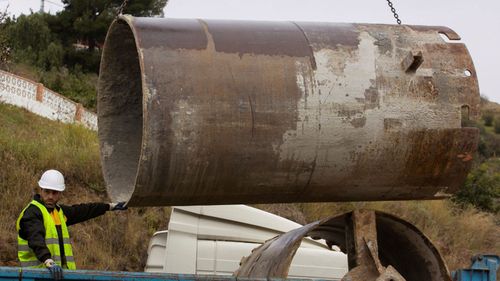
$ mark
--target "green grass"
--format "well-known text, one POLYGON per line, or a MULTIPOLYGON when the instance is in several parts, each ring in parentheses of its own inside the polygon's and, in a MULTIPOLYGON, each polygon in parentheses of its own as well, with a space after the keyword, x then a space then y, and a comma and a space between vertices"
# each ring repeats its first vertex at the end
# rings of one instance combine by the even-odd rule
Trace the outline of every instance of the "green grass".
MULTIPOLYGON (((97 201, 108 202, 100 166, 98 142, 96 133, 87 129, 80 125, 64 124, 39 117, 24 110, 0 103, 0 176, 0 243, 0 265, 17 265, 17 236, 15 228, 15 222, 21 210, 31 199, 37 188, 36 182, 43 171, 52 168, 60 170, 65 176, 67 189, 61 202, 63 204, 72 204, 97 201)), ((154 231, 166 228, 170 212, 168 208, 136 209, 121 214, 111 213, 91 221, 70 227, 70 231, 73 237, 77 266, 82 269, 120 270, 143 271, 146 259, 146 251, 149 239, 154 231)))
POLYGON ((485 126, 485 130, 486 132, 491 134, 495 134, 494 127, 492 126, 485 126))
POLYGON ((2 153, 10 155, 15 162, 28 166, 34 171, 38 173, 44 170, 56 167, 73 182, 89 183, 103 187, 104 185, 99 167, 97 134, 79 125, 63 124, 46 120, 12 106, 2 105, 0 112, 0 120, 2 120, 2 130, 0 130, 0 148, 2 153))

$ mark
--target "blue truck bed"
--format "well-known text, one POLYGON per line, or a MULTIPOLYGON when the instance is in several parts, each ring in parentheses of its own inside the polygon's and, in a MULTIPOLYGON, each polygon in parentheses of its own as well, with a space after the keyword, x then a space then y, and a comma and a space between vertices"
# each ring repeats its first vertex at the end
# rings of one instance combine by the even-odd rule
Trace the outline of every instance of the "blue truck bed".
MULTIPOLYGON (((223 281, 250 280, 246 278, 237 278, 230 276, 202 275, 177 274, 161 273, 131 272, 109 271, 77 270, 64 270, 64 280, 81 281, 203 281, 223 281)), ((47 269, 38 269, 15 267, 0 267, 0 281, 53 281, 52 277, 50 273, 47 269)), ((271 280, 320 281, 320 279, 258 279, 252 278, 251 280, 260 280, 264 281, 271 280)))
MULTIPOLYGON (((311 281, 323 281, 320 279, 284 279, 264 278, 260 279, 254 278, 238 278, 231 276, 177 274, 161 273, 132 272, 110 271, 75 270, 64 270, 64 280, 81 281, 203 281, 243 281, 247 280, 276 281, 280 280, 311 281)), ((498 269, 500 258, 496 255, 478 255, 472 258, 472 263, 471 267, 467 269, 463 269, 452 272, 452 277, 453 281, 496 281, 496 272, 498 269)), ((0 267, 0 281, 48 281, 53 280, 50 272, 46 269, 39 269, 15 267, 0 267)))

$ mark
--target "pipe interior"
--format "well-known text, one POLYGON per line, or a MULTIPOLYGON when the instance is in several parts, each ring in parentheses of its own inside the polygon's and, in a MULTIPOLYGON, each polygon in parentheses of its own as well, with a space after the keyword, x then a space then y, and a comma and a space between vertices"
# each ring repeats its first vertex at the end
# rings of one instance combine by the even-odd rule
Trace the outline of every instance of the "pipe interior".
POLYGON ((113 23, 109 30, 103 50, 98 87, 98 129, 102 167, 108 193, 112 201, 128 201, 131 197, 134 190, 139 160, 141 152, 143 115, 142 110, 142 89, 140 63, 133 33, 129 25, 124 20, 118 20, 113 23))

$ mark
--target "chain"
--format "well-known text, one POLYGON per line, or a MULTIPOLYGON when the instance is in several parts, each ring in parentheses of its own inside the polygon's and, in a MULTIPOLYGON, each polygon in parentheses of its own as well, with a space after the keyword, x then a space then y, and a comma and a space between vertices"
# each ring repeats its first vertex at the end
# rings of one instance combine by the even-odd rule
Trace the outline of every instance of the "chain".
POLYGON ((128 0, 124 0, 120 6, 117 13, 117 16, 122 15, 123 11, 128 3, 128 0))
MULTIPOLYGON (((397 24, 401 25, 401 19, 400 21, 399 16, 396 12, 396 10, 393 6, 393 3, 389 0, 387 0, 388 4, 389 8, 390 7, 392 13, 393 13, 395 20, 396 18, 397 24)), ((124 0, 126 1, 128 0, 124 0)))

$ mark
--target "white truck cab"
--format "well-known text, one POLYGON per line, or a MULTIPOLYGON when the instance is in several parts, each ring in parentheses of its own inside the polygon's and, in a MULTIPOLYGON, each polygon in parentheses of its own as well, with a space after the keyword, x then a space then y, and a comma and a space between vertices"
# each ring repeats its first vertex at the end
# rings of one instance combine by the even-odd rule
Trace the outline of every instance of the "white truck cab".
MULTIPOLYGON (((263 242, 276 236, 302 226, 302 225, 276 215, 244 205, 222 205, 218 206, 195 206, 173 207, 168 230, 156 232, 151 239, 148 248, 148 257, 145 272, 158 272, 194 274, 231 275, 237 269, 242 258, 250 255, 252 249, 260 246, 263 242)), ((305 237, 292 262, 288 277, 293 278, 315 278, 329 280, 340 280, 348 272, 347 256, 334 247, 334 250, 329 249, 322 240, 316 241, 305 237)))

